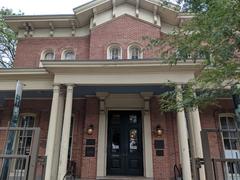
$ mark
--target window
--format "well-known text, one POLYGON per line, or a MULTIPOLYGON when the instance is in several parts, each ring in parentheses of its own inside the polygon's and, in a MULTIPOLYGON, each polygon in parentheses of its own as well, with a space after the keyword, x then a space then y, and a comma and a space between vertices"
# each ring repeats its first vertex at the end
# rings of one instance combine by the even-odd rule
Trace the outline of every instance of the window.
POLYGON ((222 132, 223 141, 224 145, 224 148, 227 150, 236 150, 237 148, 237 132, 231 132, 231 130, 235 130, 237 128, 237 124, 233 115, 229 114, 224 114, 219 116, 220 119, 221 129, 227 131, 222 132))
POLYGON ((108 50, 108 59, 115 60, 122 59, 122 53, 121 48, 117 45, 113 45, 109 47, 108 50))
MULTIPOLYGON (((235 130, 240 127, 239 126, 239 125, 235 119, 233 114, 220 114, 219 117, 221 130, 225 130, 221 133, 222 135, 224 150, 224 155, 226 159, 238 159, 240 155, 239 142, 239 137, 238 133, 240 133, 235 130)), ((236 162, 228 161, 230 162, 226 162, 226 170, 228 173, 226 179, 232 179, 233 175, 235 177, 240 177, 240 167, 239 163, 234 163, 236 162)))
MULTIPOLYGON (((19 131, 18 140, 17 146, 16 151, 17 149, 17 154, 22 155, 28 155, 30 154, 32 141, 33 135, 33 131, 31 130, 28 130, 24 131, 19 131)), ((30 128, 34 127, 35 121, 35 116, 33 115, 22 115, 20 119, 19 126, 19 127, 23 127, 30 128)), ((25 165, 26 163, 25 159, 23 160, 19 159, 16 161, 15 168, 17 170, 21 170, 25 169, 25 165)))
POLYGON ((74 60, 75 59, 75 55, 74 51, 70 50, 66 50, 63 52, 62 59, 67 60, 74 60))
POLYGON ((142 52, 141 47, 140 47, 137 45, 133 45, 129 47, 128 50, 128 59, 133 59, 134 60, 143 58, 142 57, 142 52))
POLYGON ((46 51, 42 53, 42 58, 40 59, 45 60, 54 60, 55 59, 55 55, 53 50, 46 50, 46 51))

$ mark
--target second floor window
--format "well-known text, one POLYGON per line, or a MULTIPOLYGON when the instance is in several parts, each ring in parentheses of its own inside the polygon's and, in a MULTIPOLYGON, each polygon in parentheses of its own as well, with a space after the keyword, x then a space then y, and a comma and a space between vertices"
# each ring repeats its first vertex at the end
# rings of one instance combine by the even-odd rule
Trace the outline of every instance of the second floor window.
POLYGON ((65 51, 64 54, 63 59, 66 60, 74 60, 75 59, 75 55, 73 51, 65 51))
POLYGON ((43 58, 41 59, 46 60, 54 60, 54 52, 51 50, 49 50, 45 52, 44 51, 43 58))
POLYGON ((121 48, 118 46, 111 46, 108 51, 109 51, 108 54, 108 59, 115 60, 121 59, 122 58, 121 55, 121 48))
POLYGON ((129 53, 128 51, 129 57, 127 58, 135 60, 137 59, 141 59, 142 57, 142 52, 140 47, 135 45, 134 45, 130 47, 129 48, 129 53))

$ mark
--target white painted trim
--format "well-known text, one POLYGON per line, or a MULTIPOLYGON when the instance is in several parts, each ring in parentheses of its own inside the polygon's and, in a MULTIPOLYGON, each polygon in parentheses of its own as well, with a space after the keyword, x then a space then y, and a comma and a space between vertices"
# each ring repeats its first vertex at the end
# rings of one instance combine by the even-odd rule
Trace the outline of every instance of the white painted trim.
POLYGON ((110 52, 112 48, 119 48, 120 49, 120 53, 117 60, 115 61, 123 59, 122 58, 122 51, 123 53, 121 45, 118 43, 113 43, 109 45, 107 49, 107 59, 109 60, 113 60, 115 59, 111 59, 111 52, 110 52))
MULTIPOLYGON (((42 51, 41 56, 40 56, 41 58, 40 58, 41 60, 48 60, 48 59, 45 59, 45 57, 47 53, 53 53, 53 59, 51 59, 51 60, 55 60, 55 50, 51 48, 46 48, 45 50, 42 51)), ((50 60, 50 59, 49 59, 50 60)))
POLYGON ((63 50, 61 54, 61 60, 75 60, 76 58, 76 54, 73 48, 67 48, 63 50), (73 54, 73 59, 66 59, 65 57, 66 53, 69 53, 67 52, 72 52, 73 54))
MULTIPOLYGON (((144 127, 144 113, 143 115, 144 107, 144 101, 140 94, 114 94, 110 94, 106 97, 105 104, 105 120, 106 118, 105 125, 105 140, 104 146, 105 144, 104 152, 98 152, 98 153, 104 154, 105 158, 104 162, 102 164, 97 162, 97 166, 103 165, 105 167, 97 167, 98 170, 99 168, 104 170, 105 171, 97 174, 97 179, 106 176, 107 164, 107 157, 108 127, 108 115, 109 111, 115 111, 128 110, 135 111, 133 110, 141 111, 142 127, 142 134, 143 154, 143 162, 144 168, 143 166, 144 176, 152 179, 153 175, 153 165, 152 154, 149 152, 152 152, 152 146, 147 145, 147 148, 144 148, 144 144, 145 134, 146 129, 144 127), (128 107, 121 105, 121 103, 119 104, 118 98, 124 101, 128 99, 132 97, 131 96, 135 99, 138 95, 139 99, 139 103, 141 101, 143 102, 137 105, 132 104, 128 105, 128 107), (144 160, 147 156, 148 158, 148 163, 145 163, 144 160), (112 100, 108 98, 113 98, 112 100), (125 96, 125 100, 124 99, 125 96)), ((151 125, 150 127, 150 133, 151 131, 151 125)), ((99 127, 101 126, 99 123, 99 127)), ((150 116, 149 119, 150 121, 150 116)))
POLYGON ((131 43, 128 47, 127 51, 127 55, 128 59, 131 59, 131 54, 130 50, 132 47, 136 47, 140 48, 140 55, 138 59, 143 59, 144 58, 142 48, 140 44, 135 42, 133 43, 131 43))

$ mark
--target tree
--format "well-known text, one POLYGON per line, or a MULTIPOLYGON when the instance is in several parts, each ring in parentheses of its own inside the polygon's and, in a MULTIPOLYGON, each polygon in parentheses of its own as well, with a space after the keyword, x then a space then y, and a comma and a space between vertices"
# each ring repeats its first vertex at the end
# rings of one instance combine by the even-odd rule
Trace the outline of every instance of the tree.
POLYGON ((24 14, 20 11, 16 14, 10 9, 2 7, 0 11, 0 67, 5 68, 9 68, 13 67, 13 62, 15 57, 15 53, 17 40, 16 33, 11 29, 8 26, 5 22, 4 20, 4 16, 13 15, 22 15, 24 14))
POLYGON ((182 8, 182 12, 193 17, 185 21, 182 26, 174 31, 174 33, 170 34, 164 39, 152 39, 148 37, 149 43, 148 48, 159 46, 162 58, 166 60, 167 63, 174 64, 191 60, 192 62, 202 63, 203 68, 202 69, 198 76, 190 81, 180 90, 183 95, 183 101, 180 103, 176 103, 176 96, 179 90, 174 89, 175 85, 172 81, 166 85, 171 87, 172 91, 164 93, 159 96, 160 102, 161 110, 166 111, 175 111, 181 108, 191 108, 199 106, 209 105, 209 103, 216 103, 217 98, 222 97, 240 94, 240 88, 236 88, 240 82, 239 64, 240 60, 240 0, 178 0, 178 2, 182 8), (165 53, 166 48, 161 47, 170 47, 171 54, 170 56, 165 53))

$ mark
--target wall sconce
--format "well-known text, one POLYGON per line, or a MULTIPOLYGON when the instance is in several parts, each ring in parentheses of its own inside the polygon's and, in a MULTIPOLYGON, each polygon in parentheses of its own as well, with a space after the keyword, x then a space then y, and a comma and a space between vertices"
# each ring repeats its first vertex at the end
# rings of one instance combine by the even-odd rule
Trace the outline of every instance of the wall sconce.
POLYGON ((88 135, 92 135, 93 134, 94 126, 93 125, 89 125, 87 128, 87 133, 88 135))
POLYGON ((156 132, 155 132, 157 136, 162 136, 163 134, 163 129, 159 126, 161 125, 157 125, 156 128, 156 132))

